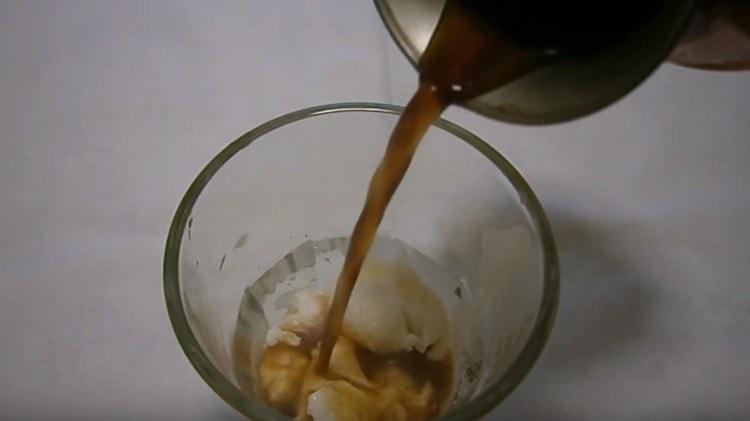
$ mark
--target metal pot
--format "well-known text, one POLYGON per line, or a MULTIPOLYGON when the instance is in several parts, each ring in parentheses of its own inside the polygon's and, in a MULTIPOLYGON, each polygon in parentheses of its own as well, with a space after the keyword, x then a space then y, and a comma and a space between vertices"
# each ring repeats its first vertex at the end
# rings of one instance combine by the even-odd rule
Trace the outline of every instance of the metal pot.
MULTIPOLYGON (((629 36, 624 42, 595 56, 584 59, 542 67, 497 90, 488 93, 463 104, 470 109, 491 118, 503 121, 524 124, 548 124, 566 121, 590 114, 614 102, 632 90, 652 72, 669 54, 690 17, 694 2, 690 0, 665 0, 654 19, 629 36)), ((387 28, 404 54, 416 67, 436 27, 446 0, 375 0, 375 4, 387 28)))

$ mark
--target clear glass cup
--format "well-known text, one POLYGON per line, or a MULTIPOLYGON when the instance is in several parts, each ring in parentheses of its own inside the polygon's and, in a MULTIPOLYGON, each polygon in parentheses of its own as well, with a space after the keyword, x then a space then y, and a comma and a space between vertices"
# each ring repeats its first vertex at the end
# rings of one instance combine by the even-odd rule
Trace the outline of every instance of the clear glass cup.
MULTIPOLYGON (((385 149, 386 141, 403 108, 375 103, 345 103, 314 107, 290 113, 262 124, 227 146, 201 171, 184 196, 173 219, 166 244, 164 267, 164 286, 168 311, 176 336, 191 363, 212 389, 235 409, 254 420, 286 419, 251 393, 243 392, 232 361, 235 331, 245 290, 301 243, 349 236, 362 205, 368 182, 385 149)), ((379 233, 406 243, 446 270, 457 283, 451 287, 447 313, 454 336, 457 388, 445 419, 476 419, 491 410, 519 384, 539 356, 553 324, 559 293, 558 261, 552 234, 541 206, 529 186, 507 160, 485 142, 459 126, 442 119, 436 122, 421 144, 410 169, 386 213, 379 233)), ((431 287, 446 289, 444 285, 430 285, 431 279, 422 279, 431 287)))

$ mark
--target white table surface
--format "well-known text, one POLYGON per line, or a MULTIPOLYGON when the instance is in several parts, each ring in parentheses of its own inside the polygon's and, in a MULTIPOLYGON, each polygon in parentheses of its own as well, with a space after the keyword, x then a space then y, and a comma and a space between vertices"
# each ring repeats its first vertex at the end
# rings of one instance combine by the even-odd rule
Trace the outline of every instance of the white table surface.
MULTIPOLYGON (((161 266, 167 226, 182 194, 201 167, 228 142, 268 118, 309 105, 340 101, 363 100, 403 103, 415 85, 415 74, 387 35, 371 3, 334 0, 158 1, 14 1, 0 1, 0 419, 239 419, 238 415, 205 385, 182 354, 167 319, 162 290, 161 266)), ((454 108, 447 116, 476 132, 508 157, 535 188, 553 225, 561 255, 563 286, 557 323, 545 352, 526 380, 488 419, 738 419, 750 417, 750 114, 750 73, 716 74, 664 65, 643 85, 621 102, 591 117, 554 127, 530 128, 498 123, 454 108)))

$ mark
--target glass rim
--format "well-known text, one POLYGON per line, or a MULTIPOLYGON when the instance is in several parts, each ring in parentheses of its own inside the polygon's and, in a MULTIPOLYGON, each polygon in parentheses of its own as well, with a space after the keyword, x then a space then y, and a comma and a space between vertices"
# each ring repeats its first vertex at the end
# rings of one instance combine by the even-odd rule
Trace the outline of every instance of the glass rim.
MULTIPOLYGON (((289 420, 258 400, 250 399, 218 370, 201 348, 187 320, 182 300, 179 281, 179 272, 181 241, 194 205, 204 188, 220 168, 237 153, 262 136, 276 129, 301 120, 333 113, 360 112, 400 115, 404 108, 396 105, 368 102, 348 102, 314 106, 291 112, 272 119, 254 128, 229 144, 205 166, 191 184, 181 200, 172 220, 166 242, 163 266, 163 285, 168 314, 174 332, 183 351, 194 368, 219 397, 245 416, 260 420, 289 420)), ((527 183, 511 163, 491 146, 477 136, 460 126, 440 117, 433 125, 459 138, 485 156, 510 182, 519 195, 538 231, 542 246, 544 273, 542 297, 533 329, 523 348, 502 376, 485 390, 467 403, 443 415, 440 419, 447 420, 477 419, 489 412, 514 390, 526 376, 540 356, 553 326, 559 298, 559 263, 555 244, 549 223, 539 201, 527 183)))

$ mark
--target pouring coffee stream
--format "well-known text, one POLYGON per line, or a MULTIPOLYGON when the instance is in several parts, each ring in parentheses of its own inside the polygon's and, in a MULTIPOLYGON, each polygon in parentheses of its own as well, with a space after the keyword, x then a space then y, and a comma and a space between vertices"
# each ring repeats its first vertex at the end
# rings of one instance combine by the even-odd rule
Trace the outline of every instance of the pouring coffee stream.
POLYGON ((388 205, 405 174, 422 138, 430 126, 450 104, 472 98, 515 78, 534 67, 535 52, 521 50, 454 2, 447 7, 442 20, 420 65, 421 69, 419 87, 405 109, 392 133, 384 156, 371 180, 364 206, 353 231, 343 268, 338 280, 322 335, 318 365, 319 372, 326 371, 335 344, 340 334, 346 308, 360 271, 388 205), (465 41, 470 43, 471 48, 466 48, 465 41))

